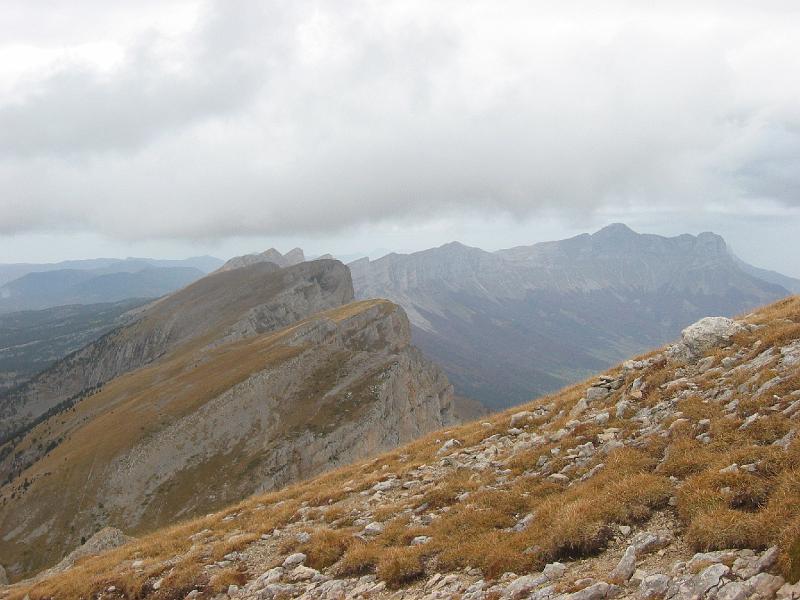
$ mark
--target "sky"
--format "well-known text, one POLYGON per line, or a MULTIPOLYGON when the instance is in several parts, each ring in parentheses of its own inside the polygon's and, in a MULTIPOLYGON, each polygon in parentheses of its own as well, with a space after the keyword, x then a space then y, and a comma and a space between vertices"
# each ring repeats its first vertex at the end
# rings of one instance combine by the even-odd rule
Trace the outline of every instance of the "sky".
POLYGON ((639 231, 667 235, 716 231, 747 261, 800 277, 800 3, 793 1, 641 1, 341 0, 330 2, 299 0, 115 0, 4 0, 0 20, 0 262, 45 261, 102 256, 230 256, 274 246, 282 250, 301 245, 309 253, 362 254, 421 249, 455 240, 489 249, 563 238, 621 221, 639 231))

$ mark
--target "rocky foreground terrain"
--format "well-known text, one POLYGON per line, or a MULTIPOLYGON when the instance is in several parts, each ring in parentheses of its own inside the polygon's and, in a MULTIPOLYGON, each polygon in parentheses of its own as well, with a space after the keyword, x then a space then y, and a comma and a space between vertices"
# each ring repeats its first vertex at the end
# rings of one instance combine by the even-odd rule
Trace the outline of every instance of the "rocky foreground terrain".
MULTIPOLYGON (((800 598, 800 379, 800 298, 794 296, 737 321, 709 317, 686 329, 677 344, 627 362, 594 379, 485 420, 440 431, 384 455, 269 494, 257 496, 218 513, 176 525, 2 591, 2 598, 161 598, 312 599, 371 598, 593 600, 608 598, 744 600, 800 598)), ((119 543, 119 533, 105 530, 89 543, 108 548, 119 543)))

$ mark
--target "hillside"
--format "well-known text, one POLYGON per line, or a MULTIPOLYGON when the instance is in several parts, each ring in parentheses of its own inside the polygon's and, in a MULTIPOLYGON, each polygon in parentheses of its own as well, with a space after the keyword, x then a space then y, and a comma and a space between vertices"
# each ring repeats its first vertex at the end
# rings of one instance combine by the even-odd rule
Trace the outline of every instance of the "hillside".
POLYGON ((24 311, 0 315, 0 390, 20 385, 58 360, 63 358, 125 322, 127 312, 149 301, 132 299, 113 303, 62 306, 38 311, 24 311))
POLYGON ((709 233, 673 237, 639 234, 619 224, 569 239, 514 248, 493 253, 455 243, 409 255, 391 254, 373 262, 365 258, 350 264, 357 298, 384 297, 403 306, 412 320, 414 342, 446 371, 457 392, 498 410, 585 378, 631 355, 662 344, 677 336, 682 328, 707 314, 734 315, 788 295, 787 289, 746 272, 720 236, 709 233))
MULTIPOLYGON (((142 310, 135 321, 106 335, 57 363, 21 387, 0 394, 0 443, 16 435, 47 413, 114 378, 167 355, 177 347, 191 342, 199 347, 278 329, 319 311, 338 306, 352 300, 353 294, 349 271, 337 261, 313 261, 282 270, 274 264, 263 263, 240 269, 210 275, 142 310)), ((0 476, 6 475, 0 463, 0 476)))
POLYGON ((800 297, 788 298, 737 321, 708 318, 686 329, 678 343, 615 367, 603 375, 480 422, 442 430, 389 453, 266 495, 259 495, 214 514, 175 525, 79 563, 69 571, 6 589, 5 598, 88 598, 93 591, 105 598, 417 598, 598 600, 602 598, 798 598, 800 588, 800 530, 800 297))
POLYGON ((403 310, 387 301, 353 302, 348 270, 340 263, 328 259, 281 269, 267 263, 215 274, 143 311, 138 321, 115 332, 75 356, 71 373, 87 362, 91 369, 74 380, 91 381, 100 372, 109 381, 50 411, 3 447, 0 464, 5 480, 0 491, 0 560, 15 577, 61 560, 65 553, 104 526, 124 527, 128 532, 146 531, 184 517, 201 514, 248 496, 394 447, 453 421, 452 391, 447 379, 410 345, 410 328, 403 310), (125 372, 114 372, 115 365, 125 365, 125 372))

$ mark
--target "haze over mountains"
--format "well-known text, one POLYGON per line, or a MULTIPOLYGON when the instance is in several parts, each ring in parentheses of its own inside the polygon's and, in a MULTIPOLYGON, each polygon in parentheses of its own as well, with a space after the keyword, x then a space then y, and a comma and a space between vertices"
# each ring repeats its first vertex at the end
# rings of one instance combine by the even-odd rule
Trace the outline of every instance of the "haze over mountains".
POLYGON ((0 314, 0 390, 20 385, 61 358, 79 349, 108 331, 126 322, 129 317, 128 312, 151 300, 145 299, 129 299, 113 303, 60 306, 36 311, 32 310, 0 314))
POLYGON ((61 261, 57 263, 24 263, 0 264, 0 285, 19 278, 31 273, 42 273, 54 271, 73 270, 85 271, 90 270, 101 270, 107 273, 130 272, 136 272, 146 268, 168 268, 173 267, 195 268, 206 274, 220 267, 224 261, 211 256, 200 256, 183 259, 176 259, 128 258, 124 259, 106 258, 61 261))
MULTIPOLYGON (((376 260, 360 259, 350 263, 357 298, 387 298, 403 306, 411 319, 414 341, 447 372, 460 395, 500 408, 549 391, 610 365, 621 358, 672 339, 680 328, 706 314, 733 315, 800 289, 800 280, 749 265, 731 253, 722 238, 710 233, 669 237, 637 233, 618 223, 590 235, 491 252, 454 243, 407 255, 390 254, 376 260)), ((0 273, 18 272, 23 267, 50 271, 29 273, 0 287, 8 298, 0 298, 0 311, 12 307, 110 302, 162 295, 202 275, 195 268, 224 271, 267 261, 283 267, 301 263, 306 257, 300 247, 283 254, 274 248, 224 261, 209 256, 170 262, 150 259, 101 259, 54 264, 0 266, 0 273)), ((35 344, 20 351, 15 342, 1 350, 19 367, 0 372, 6 385, 21 381, 78 346, 57 340, 51 344, 42 329, 21 334, 35 344), (48 347, 47 353, 37 353, 33 346, 48 347)), ((104 305, 99 305, 88 323, 92 308, 81 309, 86 328, 80 331, 80 320, 67 327, 77 340, 90 341, 117 323, 104 305)), ((11 332, 11 340, 21 337, 18 329, 11 332)), ((38 317, 46 322, 51 316, 44 313, 38 317)), ((16 321, 30 323, 31 316, 16 321)))
POLYGON ((0 314, 24 310, 36 310, 74 304, 88 304, 114 302, 134 298, 156 298, 185 286, 221 265, 223 261, 210 257, 199 257, 182 260, 130 259, 95 259, 48 264, 22 264, 0 265, 0 314))
POLYGON ((569 384, 635 353, 667 342, 688 324, 708 314, 735 315, 791 293, 777 281, 796 288, 800 281, 749 267, 731 253, 722 238, 712 233, 672 237, 638 234, 620 223, 565 240, 489 252, 455 243, 407 255, 391 254, 377 260, 361 259, 350 264, 357 298, 384 297, 404 306, 412 323, 414 340, 425 353, 444 368, 458 392, 498 409, 569 384))

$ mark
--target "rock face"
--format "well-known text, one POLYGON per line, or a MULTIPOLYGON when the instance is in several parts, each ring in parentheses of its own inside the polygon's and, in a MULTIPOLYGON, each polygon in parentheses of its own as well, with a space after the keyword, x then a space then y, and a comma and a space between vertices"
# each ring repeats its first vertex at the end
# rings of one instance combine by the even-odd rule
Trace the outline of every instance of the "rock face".
POLYGON ((0 491, 0 556, 17 576, 60 559, 65 551, 103 526, 123 527, 126 532, 148 530, 181 517, 208 511, 252 493, 268 490, 390 448, 454 421, 452 388, 443 373, 410 345, 410 326, 403 309, 387 301, 350 302, 353 294, 348 269, 335 260, 321 260, 281 269, 267 262, 215 274, 145 310, 137 321, 88 347, 38 382, 39 388, 63 393, 95 380, 107 383, 76 401, 66 410, 54 410, 36 426, 7 445, 1 463, 9 481, 0 491), (43 388, 62 373, 70 377, 59 387, 43 388))
POLYGON ((708 233, 670 238, 638 234, 618 223, 588 235, 490 253, 456 243, 408 255, 392 254, 374 261, 363 259, 350 263, 357 298, 387 298, 403 306, 412 322, 415 344, 444 368, 458 393, 476 399, 493 408, 503 408, 582 379, 637 352, 661 345, 677 337, 682 328, 706 315, 736 315, 789 294, 786 288, 754 276, 730 253, 721 237, 708 233))
MULTIPOLYGON (((284 270, 271 263, 261 263, 245 268, 211 275, 145 308, 132 323, 111 332, 57 363, 20 388, 7 392, 0 409, 0 444, 28 427, 51 411, 64 408, 82 396, 92 393, 106 382, 122 374, 139 368, 165 356, 181 345, 194 341, 201 343, 218 343, 220 339, 231 340, 280 328, 316 312, 341 305, 354 297, 348 269, 336 260, 307 262, 284 270)), ((0 466, 0 476, 6 476, 9 470, 0 466)))

